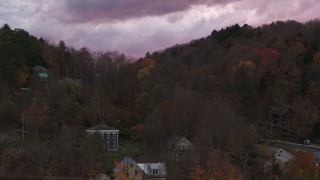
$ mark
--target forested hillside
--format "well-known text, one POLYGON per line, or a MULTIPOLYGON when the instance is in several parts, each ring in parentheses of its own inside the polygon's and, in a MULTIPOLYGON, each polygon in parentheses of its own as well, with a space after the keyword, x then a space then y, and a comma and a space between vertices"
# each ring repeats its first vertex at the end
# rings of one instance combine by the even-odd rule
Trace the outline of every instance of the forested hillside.
POLYGON ((127 154, 147 162, 156 162, 165 161, 170 179, 176 177, 194 179, 214 177, 218 179, 228 179, 241 177, 245 179, 263 177, 263 165, 269 157, 265 149, 256 146, 260 139, 279 139, 297 142, 307 138, 316 142, 320 137, 320 22, 316 20, 303 24, 293 21, 277 22, 259 27, 243 26, 235 25, 213 32, 207 37, 151 53, 136 61, 132 58, 118 52, 92 52, 87 48, 75 49, 60 41, 57 45, 42 39, 38 39, 21 29, 11 29, 6 23, 0 30, 0 134, 5 140, 0 142, 0 174, 20 176, 57 176, 76 177, 93 176, 101 172, 110 173, 116 162, 122 159, 127 154), (199 163, 181 162, 177 165, 169 160, 165 151, 168 139, 175 135, 185 136, 193 143, 199 159, 199 163), (120 130, 121 151, 117 152, 103 151, 96 138, 86 135, 86 129, 101 124, 107 124, 120 130), (32 68, 36 66, 43 66, 49 71, 49 84, 44 88, 38 88, 32 81, 32 68))

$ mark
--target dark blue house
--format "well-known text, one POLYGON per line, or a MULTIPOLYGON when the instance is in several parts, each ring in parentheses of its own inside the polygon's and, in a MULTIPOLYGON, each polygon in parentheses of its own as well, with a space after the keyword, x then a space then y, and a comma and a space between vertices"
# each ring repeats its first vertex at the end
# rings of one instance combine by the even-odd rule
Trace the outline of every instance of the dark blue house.
POLYGON ((88 129, 85 131, 89 134, 100 134, 103 141, 103 145, 104 149, 109 150, 113 150, 117 151, 118 149, 119 140, 118 142, 119 134, 119 130, 115 129, 105 125, 100 125, 88 129))

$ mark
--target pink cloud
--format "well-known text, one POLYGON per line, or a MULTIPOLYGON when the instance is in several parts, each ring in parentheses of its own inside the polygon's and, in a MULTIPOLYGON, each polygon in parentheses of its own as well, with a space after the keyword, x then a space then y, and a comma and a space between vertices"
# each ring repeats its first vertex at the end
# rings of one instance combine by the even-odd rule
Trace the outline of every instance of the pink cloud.
POLYGON ((65 4, 68 16, 66 16, 64 20, 71 22, 79 22, 98 21, 105 20, 110 21, 123 20, 142 17, 151 16, 159 16, 176 12, 180 12, 189 9, 193 5, 209 5, 226 4, 230 2, 237 1, 235 0, 120 0, 80 0, 66 0, 65 4))
POLYGON ((78 48, 85 46, 89 48, 93 51, 117 50, 137 57, 142 56, 148 51, 150 52, 168 47, 176 44, 185 43, 195 39, 208 36, 211 32, 236 23, 242 25, 246 23, 250 25, 257 26, 279 20, 285 21, 289 19, 304 22, 320 17, 318 12, 320 8, 320 0, 257 0, 190 0, 66 0, 62 1, 48 0, 11 0, 2 2, 0 9, 0 24, 8 23, 13 28, 21 28, 25 29, 37 37, 43 37, 51 42, 57 43, 60 40, 64 40, 68 45, 78 48))

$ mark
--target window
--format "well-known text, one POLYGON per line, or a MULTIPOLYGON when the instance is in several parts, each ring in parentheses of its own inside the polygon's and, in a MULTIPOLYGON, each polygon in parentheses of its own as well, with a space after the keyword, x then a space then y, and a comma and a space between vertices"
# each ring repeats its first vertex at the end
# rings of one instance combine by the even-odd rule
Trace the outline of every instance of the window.
POLYGON ((113 148, 117 147, 116 146, 116 142, 113 142, 113 148))
POLYGON ((116 139, 116 133, 113 133, 113 139, 116 139))
POLYGON ((135 175, 138 175, 138 171, 136 169, 135 171, 135 175))
POLYGON ((130 164, 130 167, 133 167, 133 164, 130 164))
POLYGON ((104 133, 101 133, 101 137, 103 140, 104 136, 104 133))
POLYGON ((159 170, 157 169, 153 169, 152 172, 152 174, 156 175, 159 174, 159 170))
POLYGON ((110 133, 107 133, 107 139, 110 139, 110 133))
POLYGON ((107 142, 107 148, 111 147, 110 146, 110 142, 108 140, 107 142))

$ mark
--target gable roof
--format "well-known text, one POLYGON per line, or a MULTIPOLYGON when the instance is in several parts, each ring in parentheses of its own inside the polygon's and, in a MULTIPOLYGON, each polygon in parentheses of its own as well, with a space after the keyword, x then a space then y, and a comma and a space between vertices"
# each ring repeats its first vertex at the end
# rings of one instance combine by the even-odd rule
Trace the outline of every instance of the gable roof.
POLYGON ((113 170, 113 172, 119 172, 121 168, 126 168, 131 164, 137 164, 128 154, 121 162, 116 165, 116 166, 113 170))
POLYGON ((174 145, 179 142, 183 139, 185 138, 183 136, 179 136, 175 135, 174 136, 170 136, 172 137, 167 141, 168 145, 174 145))
POLYGON ((125 157, 121 162, 124 163, 125 166, 128 166, 130 164, 138 164, 128 155, 126 156, 125 157))
POLYGON ((41 82, 48 82, 49 80, 48 70, 45 68, 41 66, 34 66, 32 70, 33 72, 34 73, 35 73, 41 82))
POLYGON ((185 150, 191 150, 192 148, 192 143, 186 138, 182 136, 177 136, 175 135, 171 137, 167 142, 167 149, 170 150, 174 150, 180 142, 185 143, 188 145, 188 148, 184 149, 185 150))
POLYGON ((294 159, 294 155, 293 155, 290 153, 282 149, 278 149, 276 154, 274 156, 276 159, 284 163, 286 163, 291 160, 294 159))
POLYGON ((320 152, 319 151, 317 152, 312 152, 313 154, 316 158, 320 158, 320 152))
POLYGON ((162 176, 162 177, 166 176, 167 172, 166 174, 166 168, 165 163, 139 163, 138 165, 143 171, 147 176, 162 176), (158 174, 153 174, 153 170, 158 170, 158 174))
POLYGON ((48 78, 48 74, 45 72, 39 72, 38 74, 40 78, 48 78))

